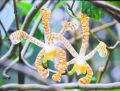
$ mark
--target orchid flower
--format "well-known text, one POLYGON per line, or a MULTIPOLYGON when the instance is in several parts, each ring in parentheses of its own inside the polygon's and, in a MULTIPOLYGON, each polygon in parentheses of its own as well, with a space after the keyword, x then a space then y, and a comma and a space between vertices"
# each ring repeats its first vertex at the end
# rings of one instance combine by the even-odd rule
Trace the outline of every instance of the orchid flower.
POLYGON ((82 42, 81 48, 79 54, 70 61, 69 60, 68 65, 73 64, 75 65, 73 66, 72 70, 67 74, 71 75, 76 72, 77 74, 78 75, 82 73, 82 74, 86 74, 86 73, 88 74, 84 77, 80 79, 79 78, 79 83, 84 84, 89 84, 93 75, 93 72, 91 68, 87 62, 85 61, 93 57, 96 52, 98 52, 101 57, 104 57, 108 55, 108 52, 106 47, 107 47, 105 43, 101 41, 100 42, 96 48, 91 52, 87 55, 84 54, 86 54, 86 50, 88 45, 89 35, 89 17, 88 17, 85 15, 81 13, 80 17, 80 21, 83 32, 81 33, 83 33, 82 42))
POLYGON ((63 27, 60 32, 61 33, 51 33, 50 29, 50 25, 49 23, 51 15, 51 11, 48 9, 46 8, 41 10, 42 20, 43 27, 44 29, 45 43, 29 35, 23 31, 18 31, 11 34, 10 38, 13 44, 16 44, 20 42, 25 39, 26 39, 40 47, 42 47, 42 50, 39 52, 35 62, 35 66, 42 77, 47 78, 49 76, 49 72, 47 68, 47 62, 48 60, 52 61, 57 58, 58 58, 58 62, 55 66, 58 71, 54 74, 52 78, 56 81, 60 81, 61 79, 61 75, 67 68, 66 51, 61 48, 55 45, 54 42, 54 41, 58 41, 63 44, 64 44, 66 48, 70 51, 71 54, 72 52, 72 55, 76 56, 77 53, 68 41, 63 35, 66 30, 75 30, 76 28, 76 24, 75 24, 71 22, 64 21, 63 26, 63 27))

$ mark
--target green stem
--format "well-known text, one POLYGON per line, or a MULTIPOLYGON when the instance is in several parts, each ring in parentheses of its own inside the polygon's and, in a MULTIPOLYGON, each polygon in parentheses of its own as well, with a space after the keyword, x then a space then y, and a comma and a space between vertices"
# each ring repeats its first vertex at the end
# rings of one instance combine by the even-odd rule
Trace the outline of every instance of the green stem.
POLYGON ((1 20, 0 19, 0 24, 3 29, 3 30, 7 37, 9 42, 10 42, 9 35, 6 30, 1 20))

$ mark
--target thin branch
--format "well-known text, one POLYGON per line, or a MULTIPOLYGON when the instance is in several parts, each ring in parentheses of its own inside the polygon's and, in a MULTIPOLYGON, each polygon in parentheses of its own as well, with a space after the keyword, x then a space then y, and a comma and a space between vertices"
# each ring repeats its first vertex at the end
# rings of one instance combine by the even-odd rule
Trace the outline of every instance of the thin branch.
POLYGON ((118 41, 113 45, 115 46, 109 47, 107 48, 110 50, 114 50, 120 43, 120 41, 118 41))
MULTIPOLYGON (((101 31, 104 29, 105 29, 116 24, 117 22, 116 21, 112 21, 112 22, 105 24, 95 28, 91 29, 91 32, 94 33, 101 31)), ((80 39, 82 36, 82 32, 78 32, 80 33, 76 34, 80 36, 76 36, 78 37, 75 39, 80 39)))
POLYGON ((28 28, 32 20, 35 15, 39 10, 47 1, 48 0, 42 0, 42 2, 38 2, 38 4, 36 6, 32 7, 28 14, 27 15, 23 23, 23 25, 21 29, 22 30, 27 31, 28 28))
POLYGON ((2 0, 0 3, 1 3, 0 6, 0 11, 4 8, 8 1, 9 0, 2 0))
POLYGON ((112 21, 112 22, 105 24, 104 24, 101 26, 95 28, 90 31, 94 32, 98 32, 108 27, 115 25, 117 22, 116 21, 112 21))
MULTIPOLYGON (((22 27, 21 29, 23 30, 27 30, 27 29, 29 25, 32 20, 32 19, 42 5, 46 3, 44 2, 48 2, 44 0, 43 1, 42 3, 39 2, 36 6, 31 9, 29 13, 26 17, 22 27), (27 26, 27 27, 26 28, 26 26, 27 26)), ((16 50, 17 46, 15 45, 11 45, 9 50, 5 55, 0 58, 0 64, 8 59, 13 55, 16 50)))
POLYGON ((15 45, 11 45, 9 49, 6 54, 3 55, 0 59, 0 64, 8 59, 13 55, 14 55, 15 52, 17 47, 15 45))
MULTIPOLYGON (((33 70, 29 68, 25 65, 18 63, 14 65, 10 68, 16 71, 21 72, 26 75, 37 80, 37 81, 41 83, 42 81, 43 84, 47 84, 54 83, 53 81, 46 79, 42 78, 37 71, 33 70)), ((10 61, 6 61, 0 64, 4 66, 7 67, 11 62, 10 61)))
MULTIPOLYGON (((16 27, 19 32, 19 27, 18 18, 17 11, 16 2, 17 1, 13 0, 14 10, 15 19, 16 23, 16 27)), ((19 62, 19 63, 23 63, 23 61, 21 57, 21 53, 22 47, 21 43, 18 44, 19 48, 19 61, 18 60, 16 61, 12 61, 14 62, 12 63, 7 67, 8 69, 12 66, 18 61, 19 62)), ((20 84, 24 84, 25 79, 25 75, 20 72, 18 72, 18 83, 20 84)), ((7 71, 8 71, 8 70, 7 69, 7 71)))
POLYGON ((67 3, 66 4, 68 8, 71 12, 73 16, 77 17, 73 11, 71 6, 67 3))
POLYGON ((8 41, 10 41, 9 36, 9 35, 6 30, 1 20, 0 19, 0 23, 2 27, 4 32, 6 35, 8 39, 8 41))
MULTIPOLYGON (((35 32, 38 27, 39 24, 41 20, 41 14, 36 21, 33 27, 32 27, 31 31, 29 35, 32 36, 33 36, 35 32)), ((27 51, 28 47, 30 44, 29 40, 28 42, 27 40, 21 52, 21 55, 24 56, 26 51, 27 51)))
MULTIPOLYGON (((44 0, 40 3, 40 1, 36 6, 31 9, 29 13, 26 17, 22 27, 21 30, 27 30, 27 29, 29 25, 32 20, 32 19, 39 9, 39 7, 40 9, 42 5, 46 3, 44 2, 48 2, 44 0)), ((2 57, 1 59, 0 57, 0 63, 5 62, 3 61, 7 61, 5 60, 10 58, 8 57, 12 57, 10 56, 14 54, 13 52, 16 50, 16 46, 15 45, 11 45, 9 51, 3 56, 2 57)))
POLYGON ((100 83, 101 80, 103 75, 106 70, 108 64, 110 60, 111 56, 112 53, 110 52, 104 66, 103 65, 103 69, 99 70, 99 73, 98 78, 96 83, 100 83))
POLYGON ((111 58, 112 51, 120 44, 120 41, 118 41, 114 44, 115 45, 111 47, 107 47, 109 51, 109 54, 104 66, 103 65, 103 69, 100 70, 98 77, 97 83, 101 83, 100 82, 104 73, 105 72, 109 62, 111 58))
MULTIPOLYGON (((15 45, 11 45, 9 49, 6 54, 3 55, 0 59, 0 64, 4 62, 10 58, 15 52, 17 48, 17 46, 15 45)), ((9 37, 9 36, 8 35, 8 37, 9 37)))
POLYGON ((19 26, 17 13, 17 9, 15 0, 13 0, 14 10, 15 18, 17 30, 19 30, 19 26))
POLYGON ((7 66, 3 71, 3 78, 8 79, 10 79, 10 77, 7 73, 13 65, 14 65, 18 62, 19 58, 17 57, 14 61, 7 66))
POLYGON ((89 0, 89 2, 90 2, 100 8, 101 8, 108 13, 113 17, 119 22, 120 22, 120 9, 110 4, 105 2, 106 1, 101 1, 89 0))
POLYGON ((11 84, 6 84, 0 87, 0 90, 14 90, 18 89, 23 90, 49 90, 54 88, 52 87, 59 89, 63 88, 66 89, 70 89, 71 87, 71 89, 75 88, 82 89, 87 89, 91 90, 95 89, 99 90, 97 89, 101 90, 105 90, 116 89, 120 89, 120 82, 114 82, 116 83, 111 83, 105 84, 101 83, 103 84, 92 84, 84 85, 76 83, 66 83, 56 84, 52 84, 51 86, 36 84, 22 84, 24 85, 20 84, 13 84, 15 83, 11 84))
MULTIPOLYGON (((117 37, 115 34, 116 33, 111 32, 114 30, 109 27, 108 27, 106 28, 105 29, 109 37, 112 37, 112 40, 117 41, 118 38, 117 37)), ((106 24, 101 21, 99 21, 97 22, 101 25, 105 25, 106 24)), ((116 25, 118 23, 115 19, 114 21, 113 19, 113 24, 114 22, 115 21, 117 22, 114 24, 112 25, 116 25)), ((109 24, 108 22, 107 24, 109 24)))
POLYGON ((73 2, 71 6, 71 8, 72 10, 75 2, 75 0, 73 0, 73 2))
POLYGON ((90 31, 90 33, 91 37, 95 40, 93 41, 99 42, 100 42, 100 41, 94 33, 90 31))
POLYGON ((67 2, 66 4, 67 6, 70 11, 71 11, 72 15, 71 15, 65 7, 65 4, 63 4, 63 7, 68 15, 71 17, 76 19, 76 20, 80 21, 80 17, 79 19, 73 11, 71 7, 67 2))
POLYGON ((66 4, 68 8, 71 12, 73 16, 76 16, 68 3, 66 3, 66 4))

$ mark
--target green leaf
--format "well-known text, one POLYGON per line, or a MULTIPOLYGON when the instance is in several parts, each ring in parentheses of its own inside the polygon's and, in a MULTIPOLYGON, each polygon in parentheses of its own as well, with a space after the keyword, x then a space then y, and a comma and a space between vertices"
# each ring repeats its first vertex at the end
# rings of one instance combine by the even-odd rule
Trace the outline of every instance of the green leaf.
POLYGON ((57 3, 54 9, 57 9, 61 7, 66 1, 67 0, 61 0, 61 1, 57 3))
POLYGON ((56 4, 55 9, 57 9, 61 7, 63 3, 61 2, 60 2, 56 4))
MULTIPOLYGON (((20 11, 19 15, 26 16, 30 10, 33 6, 33 4, 32 3, 28 3, 24 2, 20 1, 22 2, 18 2, 17 5, 18 8, 21 9, 21 13, 20 11)), ((35 21, 40 14, 40 12, 37 12, 38 13, 34 16, 33 20, 34 19, 35 21)))
POLYGON ((37 29, 35 33, 35 37, 40 40, 43 39, 43 35, 40 29, 37 29))
POLYGON ((19 14, 26 15, 27 15, 29 11, 32 7, 33 5, 30 3, 22 2, 18 2, 17 5, 17 7, 21 9, 23 11, 19 14))
POLYGON ((101 16, 103 12, 102 13, 101 9, 98 8, 87 1, 83 0, 81 1, 80 2, 82 14, 83 13, 87 15, 92 18, 94 18, 97 22, 101 16))

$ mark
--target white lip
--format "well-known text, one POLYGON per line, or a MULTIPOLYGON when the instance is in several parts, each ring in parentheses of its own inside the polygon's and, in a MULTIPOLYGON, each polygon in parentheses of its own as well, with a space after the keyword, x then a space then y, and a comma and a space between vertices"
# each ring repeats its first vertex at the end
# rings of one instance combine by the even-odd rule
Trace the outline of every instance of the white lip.
POLYGON ((52 51, 54 51, 55 47, 52 45, 48 45, 45 47, 45 51, 48 53, 52 51))
POLYGON ((86 63, 85 58, 81 56, 78 56, 74 59, 76 64, 80 66, 86 65, 86 63))

